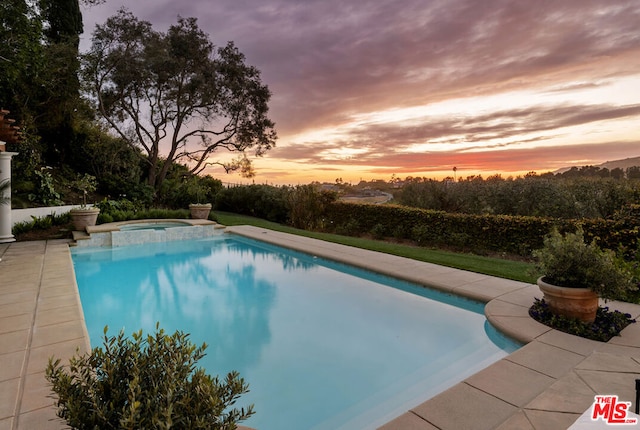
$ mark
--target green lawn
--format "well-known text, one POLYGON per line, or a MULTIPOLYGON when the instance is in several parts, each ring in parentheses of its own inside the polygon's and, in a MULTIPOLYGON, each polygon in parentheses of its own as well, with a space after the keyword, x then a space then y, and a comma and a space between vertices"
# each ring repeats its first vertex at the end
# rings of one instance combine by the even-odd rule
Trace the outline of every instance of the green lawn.
POLYGON ((240 225, 251 225, 266 228, 273 230, 327 241, 385 253, 456 268, 529 283, 535 283, 536 277, 532 272, 533 263, 481 256, 472 254, 457 253, 398 244, 394 243, 325 233, 311 232, 290 227, 257 218, 229 213, 216 211, 213 216, 221 224, 229 226, 240 225))

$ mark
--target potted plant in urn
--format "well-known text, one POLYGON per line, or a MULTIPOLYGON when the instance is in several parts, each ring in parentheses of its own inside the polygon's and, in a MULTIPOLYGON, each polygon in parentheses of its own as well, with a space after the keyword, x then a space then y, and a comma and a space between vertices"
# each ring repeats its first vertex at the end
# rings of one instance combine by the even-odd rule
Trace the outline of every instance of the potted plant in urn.
POLYGON ((201 184, 200 184, 196 178, 192 178, 192 180, 187 184, 188 186, 187 192, 193 197, 195 196, 195 201, 198 203, 193 203, 189 204, 190 215, 192 219, 208 219, 212 207, 211 203, 201 203, 207 199, 202 195, 206 195, 206 188, 201 184))
POLYGON ((552 313, 559 315, 576 318, 586 322, 594 322, 600 298, 607 300, 623 297, 626 292, 635 288, 632 275, 625 265, 621 264, 613 251, 599 248, 595 242, 585 243, 583 230, 579 228, 576 232, 561 235, 556 229, 545 238, 543 248, 532 252, 537 261, 536 267, 542 275, 538 278, 537 283, 552 313))
POLYGON ((86 201, 87 193, 95 191, 96 187, 96 178, 88 174, 85 174, 75 181, 73 185, 77 189, 82 192, 82 198, 83 198, 81 206, 76 208, 71 209, 70 214, 74 227, 77 230, 84 231, 87 226, 92 226, 96 224, 97 218, 100 212, 99 208, 87 205, 86 201))
POLYGON ((192 219, 208 219, 212 206, 210 203, 194 203, 189 205, 190 213, 192 219))

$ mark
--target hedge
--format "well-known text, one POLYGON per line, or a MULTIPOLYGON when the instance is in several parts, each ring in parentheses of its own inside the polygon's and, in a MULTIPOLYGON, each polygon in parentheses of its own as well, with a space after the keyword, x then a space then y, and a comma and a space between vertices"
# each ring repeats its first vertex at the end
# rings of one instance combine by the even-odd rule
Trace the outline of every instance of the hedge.
POLYGON ((524 256, 530 256, 532 250, 542 247, 544 236, 556 228, 561 231, 574 231, 578 225, 582 226, 587 238, 596 240, 600 246, 611 249, 636 249, 638 241, 639 209, 635 207, 611 220, 596 219, 568 220, 564 219, 524 216, 490 215, 478 215, 451 213, 393 205, 372 205, 337 201, 327 205, 323 214, 324 224, 328 230, 341 234, 356 235, 371 234, 375 237, 392 237, 412 240, 423 246, 449 246, 480 251, 502 252, 524 256))

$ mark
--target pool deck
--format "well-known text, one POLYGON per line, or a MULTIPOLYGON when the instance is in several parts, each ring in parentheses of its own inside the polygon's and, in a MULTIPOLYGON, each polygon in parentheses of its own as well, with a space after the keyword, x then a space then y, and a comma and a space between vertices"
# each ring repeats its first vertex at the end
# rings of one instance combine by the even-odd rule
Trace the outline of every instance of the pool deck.
MULTIPOLYGON (((534 429, 539 430, 567 429, 592 406, 595 395, 616 394, 621 400, 635 402, 635 378, 640 378, 640 324, 631 324, 621 335, 606 343, 591 341, 556 331, 536 322, 527 315, 528 308, 541 294, 536 286, 374 252, 249 226, 227 227, 228 232, 258 239, 315 255, 347 263, 449 292, 487 302, 485 313, 489 321, 500 330, 527 344, 519 350, 399 416, 380 428, 386 430, 534 429)), ((78 351, 87 351, 89 345, 67 240, 0 243, 0 430, 62 429, 67 427, 56 417, 49 387, 44 377, 44 370, 51 355, 66 359, 78 351)), ((613 302, 608 306, 640 317, 640 306, 613 302)))

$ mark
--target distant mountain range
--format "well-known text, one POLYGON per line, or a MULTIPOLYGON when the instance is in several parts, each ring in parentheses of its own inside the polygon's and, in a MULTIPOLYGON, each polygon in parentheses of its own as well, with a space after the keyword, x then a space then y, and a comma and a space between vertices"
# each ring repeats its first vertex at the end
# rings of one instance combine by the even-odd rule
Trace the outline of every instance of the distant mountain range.
MULTIPOLYGON (((638 157, 629 158, 621 160, 610 161, 594 166, 601 168, 606 168, 610 170, 618 168, 625 170, 630 167, 640 166, 640 156, 638 157)), ((562 173, 567 171, 571 169, 571 167, 567 167, 556 170, 556 171, 552 173, 562 173)), ((584 167, 582 166, 576 166, 579 167, 584 167)))

